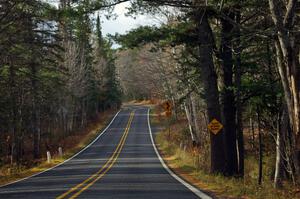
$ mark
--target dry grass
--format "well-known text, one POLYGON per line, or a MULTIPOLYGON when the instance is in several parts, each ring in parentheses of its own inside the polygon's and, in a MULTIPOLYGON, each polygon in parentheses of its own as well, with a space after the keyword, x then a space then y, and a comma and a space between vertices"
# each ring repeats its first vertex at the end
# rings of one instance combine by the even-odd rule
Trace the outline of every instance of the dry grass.
POLYGON ((270 157, 265 157, 264 166, 264 181, 262 186, 257 185, 258 168, 257 161, 253 156, 247 157, 245 161, 245 175, 244 179, 234 178, 230 178, 219 175, 214 175, 210 174, 196 164, 198 157, 193 156, 189 150, 185 151, 181 150, 178 146, 169 142, 167 132, 162 132, 156 137, 156 141, 163 156, 169 166, 177 173, 203 190, 204 190, 219 198, 238 198, 261 199, 285 199, 300 198, 300 194, 298 189, 286 181, 282 189, 274 189, 270 178, 270 157))
POLYGON ((122 104, 125 105, 156 105, 160 103, 161 101, 157 99, 152 99, 148 100, 133 100, 122 104))
POLYGON ((37 163, 30 165, 25 166, 9 165, 5 165, 0 168, 0 185, 2 185, 24 178, 46 170, 66 160, 81 150, 93 140, 98 136, 101 131, 107 124, 110 120, 113 114, 112 110, 101 114, 101 119, 97 120, 95 123, 91 123, 88 127, 81 131, 76 133, 76 136, 70 136, 66 138, 63 142, 64 150, 64 154, 62 158, 58 157, 58 155, 54 153, 51 163, 47 163, 45 157, 37 163))
MULTIPOLYGON (((277 189, 273 188, 272 182, 274 159, 274 154, 265 154, 264 160, 263 171, 264 176, 262 185, 260 187, 257 183, 258 169, 258 161, 255 154, 247 154, 245 161, 245 174, 244 179, 226 177, 219 175, 213 175, 209 173, 209 156, 207 151, 200 151, 200 154, 194 155, 190 146, 188 143, 186 149, 180 148, 180 144, 183 140, 187 140, 186 135, 187 134, 185 121, 183 120, 171 125, 171 133, 167 130, 158 134, 156 138, 156 142, 162 155, 169 167, 188 181, 217 198, 229 198, 262 199, 293 199, 300 198, 300 189, 294 186, 289 182, 284 182, 283 189, 277 189)), ((166 119, 157 117, 159 116, 159 109, 157 108, 151 111, 153 112, 151 120, 152 124, 166 127, 166 119)))

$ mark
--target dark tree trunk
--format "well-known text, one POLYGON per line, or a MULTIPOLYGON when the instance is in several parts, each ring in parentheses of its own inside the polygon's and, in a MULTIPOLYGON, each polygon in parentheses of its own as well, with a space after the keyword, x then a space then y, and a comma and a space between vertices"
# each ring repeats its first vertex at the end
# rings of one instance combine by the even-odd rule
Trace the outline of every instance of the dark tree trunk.
MULTIPOLYGON (((38 91, 37 84, 37 68, 35 51, 33 48, 30 53, 31 53, 31 59, 30 68, 31 75, 30 73, 31 88, 31 128, 33 135, 33 155, 34 159, 38 159, 40 155, 40 135, 38 121, 38 113, 37 100, 38 96, 37 89, 38 91)), ((28 27, 28 31, 31 35, 29 36, 31 41, 34 41, 33 29, 33 25, 28 27)), ((30 25, 34 22, 30 21, 30 25)))
POLYGON ((252 140, 252 148, 254 151, 255 147, 255 132, 254 125, 254 121, 251 115, 250 118, 250 128, 252 140))
POLYGON ((262 175, 263 153, 262 139, 261 132, 261 123, 260 110, 261 109, 257 108, 257 116, 258 130, 259 152, 259 168, 258 173, 259 171, 258 176, 258 184, 261 185, 262 183, 262 175))
MULTIPOLYGON (((202 75, 205 92, 205 97, 207 105, 207 112, 209 121, 213 120, 214 118, 221 121, 221 112, 219 100, 219 94, 217 84, 217 76, 214 65, 213 60, 213 50, 214 42, 211 28, 209 24, 208 19, 207 13, 200 11, 196 15, 196 20, 198 35, 199 57, 199 65, 202 75)), ((211 173, 220 173, 224 174, 225 157, 224 148, 224 134, 221 130, 217 135, 210 133, 211 149, 211 173)))
MULTIPOLYGON (((225 136, 226 144, 226 166, 225 164, 226 170, 226 174, 230 176, 237 175, 238 173, 238 159, 237 155, 236 134, 236 112, 234 91, 233 76, 233 69, 232 46, 233 25, 227 20, 221 19, 221 44, 220 49, 222 62, 223 78, 223 96, 222 94, 223 102, 223 108, 222 112, 224 127, 225 136)), ((234 18, 234 14, 232 13, 227 14, 230 18, 234 18)))
POLYGON ((32 119, 31 117, 32 123, 33 141, 33 155, 35 159, 38 159, 40 156, 40 136, 38 124, 38 112, 36 103, 37 99, 37 94, 36 75, 36 68, 34 63, 32 63, 31 66, 31 81, 32 99, 32 119))
MULTIPOLYGON (((236 94, 236 125, 237 137, 238 157, 238 172, 239 176, 243 177, 244 175, 244 145, 243 128, 243 124, 242 120, 243 116, 242 113, 241 94, 241 78, 242 74, 241 61, 241 50, 240 31, 239 27, 235 27, 235 41, 236 39, 235 45, 236 57, 235 70, 235 74, 236 94)), ((236 23, 240 25, 240 20, 241 16, 240 11, 239 9, 236 14, 236 23)))
POLYGON ((241 100, 240 96, 241 84, 240 62, 240 56, 237 61, 236 68, 237 72, 236 73, 236 84, 237 88, 236 99, 236 122, 237 140, 237 144, 238 150, 237 148, 238 154, 238 175, 240 176, 244 176, 244 143, 243 130, 243 126, 242 117, 243 119, 242 110, 241 100))
POLYGON ((10 91, 10 100, 11 104, 10 105, 11 109, 10 118, 12 118, 10 124, 10 130, 12 134, 12 143, 10 149, 11 161, 11 165, 14 161, 14 160, 18 161, 18 159, 19 159, 15 149, 17 145, 18 141, 18 136, 16 128, 17 114, 17 106, 16 101, 17 97, 15 89, 16 89, 15 82, 15 69, 13 64, 12 59, 11 59, 9 71, 9 75, 10 91))

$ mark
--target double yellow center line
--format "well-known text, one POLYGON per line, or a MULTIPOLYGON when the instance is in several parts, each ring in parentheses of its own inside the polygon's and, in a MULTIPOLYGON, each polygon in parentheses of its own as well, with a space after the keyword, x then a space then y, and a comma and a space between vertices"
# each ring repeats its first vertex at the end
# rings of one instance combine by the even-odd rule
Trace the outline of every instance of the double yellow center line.
POLYGON ((134 112, 131 112, 127 125, 123 134, 113 154, 101 169, 99 170, 94 174, 82 182, 56 198, 57 199, 63 199, 67 197, 71 199, 77 198, 80 194, 86 190, 105 175, 112 167, 116 161, 119 156, 122 149, 124 145, 129 132, 130 127, 134 116, 134 112))

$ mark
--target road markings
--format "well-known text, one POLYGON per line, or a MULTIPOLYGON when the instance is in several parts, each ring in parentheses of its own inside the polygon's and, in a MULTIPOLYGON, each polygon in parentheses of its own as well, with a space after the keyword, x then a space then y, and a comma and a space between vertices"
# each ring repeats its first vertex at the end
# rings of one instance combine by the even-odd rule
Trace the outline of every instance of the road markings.
POLYGON ((113 154, 101 169, 90 177, 85 180, 81 183, 72 188, 63 194, 57 197, 56 199, 61 199, 65 198, 72 193, 77 192, 68 198, 72 199, 77 198, 79 195, 91 186, 97 181, 103 177, 112 167, 116 161, 120 154, 124 145, 129 132, 130 127, 134 116, 134 112, 131 112, 127 125, 123 134, 113 154))
POLYGON ((150 109, 148 109, 147 120, 148 118, 148 125, 150 137, 152 144, 156 154, 162 165, 169 174, 179 182, 189 189, 191 191, 200 198, 203 199, 212 199, 210 196, 201 191, 197 188, 187 182, 180 177, 175 174, 166 164, 163 159, 160 155, 156 146, 153 138, 152 131, 150 123, 150 109))

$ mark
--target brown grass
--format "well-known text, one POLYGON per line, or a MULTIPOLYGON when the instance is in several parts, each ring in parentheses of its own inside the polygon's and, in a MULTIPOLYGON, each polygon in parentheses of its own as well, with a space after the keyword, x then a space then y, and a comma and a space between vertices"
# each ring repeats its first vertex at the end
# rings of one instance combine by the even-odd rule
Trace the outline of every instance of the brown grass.
POLYGON ((156 105, 160 103, 160 100, 156 99, 152 99, 148 100, 134 100, 127 102, 123 103, 123 105, 147 105, 145 106, 150 105, 156 105))
POLYGON ((25 166, 23 165, 5 165, 0 168, 0 185, 3 185, 38 173, 50 168, 66 160, 78 152, 98 136, 101 131, 108 123, 111 119, 115 112, 113 111, 107 111, 101 114, 101 118, 99 118, 94 122, 89 124, 86 128, 74 133, 76 135, 69 136, 57 143, 52 143, 51 147, 53 150, 51 152, 52 156, 52 162, 47 164, 45 156, 40 160, 36 162, 30 162, 31 164, 25 166), (58 148, 58 146, 63 146, 64 154, 62 158, 59 158, 57 153, 54 149, 58 148))
POLYGON ((213 175, 201 168, 195 163, 199 158, 195 156, 189 150, 183 151, 176 145, 169 143, 167 132, 161 132, 156 138, 156 142, 158 143, 160 152, 168 165, 178 174, 201 189, 212 194, 220 198, 238 198, 261 199, 285 199, 300 198, 299 188, 295 187, 289 182, 285 182, 283 189, 274 189, 270 178, 270 167, 271 157, 265 157, 264 166, 264 181, 262 186, 257 185, 258 167, 256 158, 252 156, 246 158, 245 163, 245 175, 244 179, 230 178, 219 175, 213 175))
MULTIPOLYGON (((255 153, 248 152, 245 161, 245 174, 244 179, 226 177, 219 175, 214 175, 209 173, 209 157, 204 151, 200 151, 200 154, 194 155, 188 142, 185 142, 187 146, 185 151, 179 147, 181 140, 187 140, 186 133, 186 127, 185 120, 182 120, 171 125, 171 133, 167 130, 159 133, 156 138, 156 143, 158 144, 160 152, 168 165, 174 171, 188 181, 208 193, 217 198, 228 198, 261 199, 292 199, 300 198, 300 188, 294 186, 286 180, 282 189, 277 189, 273 188, 272 181, 274 158, 274 154, 270 153, 266 153, 264 158, 263 173, 264 174, 263 183, 260 187, 257 183, 258 169, 258 161, 255 153)), ((158 109, 154 109, 155 114, 153 114, 151 119, 152 123, 166 127, 166 119, 158 119, 158 109)))

